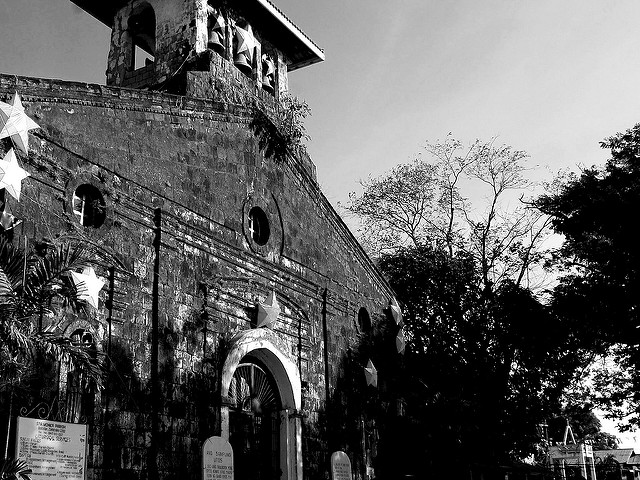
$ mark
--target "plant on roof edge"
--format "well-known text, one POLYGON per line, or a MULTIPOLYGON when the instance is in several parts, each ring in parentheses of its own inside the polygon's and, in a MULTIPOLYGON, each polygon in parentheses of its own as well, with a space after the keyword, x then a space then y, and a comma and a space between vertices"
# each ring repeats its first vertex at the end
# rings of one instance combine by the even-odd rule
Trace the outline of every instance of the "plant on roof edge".
POLYGON ((267 108, 261 100, 255 100, 253 107, 253 114, 250 126, 254 133, 258 138, 259 145, 267 157, 272 158, 280 162, 285 161, 287 155, 295 155, 307 152, 304 143, 310 139, 304 126, 304 120, 311 112, 307 104, 293 96, 285 95, 276 104, 275 109, 267 108))

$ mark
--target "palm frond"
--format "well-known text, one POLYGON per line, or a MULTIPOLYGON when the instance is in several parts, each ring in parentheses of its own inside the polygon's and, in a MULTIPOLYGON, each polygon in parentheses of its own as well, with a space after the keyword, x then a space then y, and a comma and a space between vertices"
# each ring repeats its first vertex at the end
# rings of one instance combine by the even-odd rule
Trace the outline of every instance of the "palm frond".
POLYGON ((59 335, 48 333, 43 333, 32 336, 32 340, 35 347, 46 355, 61 361, 69 361, 75 369, 85 374, 89 378, 95 382, 98 388, 102 388, 104 369, 104 354, 82 345, 74 345, 69 338, 59 335))
POLYGON ((20 290, 22 285, 24 264, 24 256, 25 254, 23 249, 14 245, 7 240, 4 236, 0 236, 0 297, 20 290))
POLYGON ((68 305, 77 310, 83 306, 77 299, 77 290, 68 273, 85 266, 91 253, 83 244, 63 244, 51 248, 43 255, 31 251, 25 256, 23 250, 7 242, 4 238, 0 238, 0 349, 0 360, 5 361, 12 359, 21 364, 26 363, 36 370, 40 355, 62 361, 68 361, 77 369, 83 372, 100 387, 102 383, 102 357, 97 353, 83 346, 74 345, 71 340, 58 334, 36 332, 37 321, 47 315, 56 315, 68 305), (23 272, 26 258, 26 277, 23 272))
POLYGON ((24 296, 40 304, 43 300, 60 294, 66 289, 66 298, 75 298, 76 291, 67 276, 69 272, 88 265, 86 259, 90 252, 82 245, 61 245, 47 253, 44 257, 31 258, 24 289, 24 296))
POLYGON ((8 458, 0 460, 0 480, 30 480, 30 476, 32 471, 28 466, 25 461, 17 459, 8 458))

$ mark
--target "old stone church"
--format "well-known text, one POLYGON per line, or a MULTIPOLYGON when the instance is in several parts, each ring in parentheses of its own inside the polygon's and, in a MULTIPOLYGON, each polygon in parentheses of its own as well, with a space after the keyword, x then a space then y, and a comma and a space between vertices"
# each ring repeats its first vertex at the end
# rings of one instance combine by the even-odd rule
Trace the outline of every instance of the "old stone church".
MULTIPOLYGON (((345 385, 344 358, 353 356, 359 342, 380 324, 394 325, 393 292, 317 186, 315 167, 303 149, 282 147, 276 121, 287 100, 289 74, 300 68, 321 68, 324 52, 270 0, 72 0, 112 31, 105 86, 0 74, 0 101, 9 103, 17 92, 27 115, 40 127, 29 131, 29 153, 16 153, 20 166, 31 175, 22 181, 19 201, 3 191, 1 206, 22 222, 11 229, 12 242, 82 242, 98 252, 91 265, 102 284, 95 307, 54 320, 46 318, 43 328, 65 334, 104 353, 106 360, 106 386, 101 390, 72 383, 69 370, 60 365, 55 389, 42 399, 65 406, 51 410, 58 421, 88 424, 86 479, 201 479, 202 444, 210 435, 228 438, 234 450, 235 480, 329 478, 331 451, 344 449, 351 459, 355 478, 375 478, 376 428, 352 410, 354 430, 349 438, 332 435, 328 414, 329 404, 341 408, 338 385, 345 385)), ((365 363, 361 374, 348 380, 366 392, 365 363)), ((0 142, 0 157, 7 155, 12 143, 8 137, 0 142)), ((22 405, 24 415, 36 416, 30 405, 22 405)), ((6 420, 6 401, 0 414, 6 420)))

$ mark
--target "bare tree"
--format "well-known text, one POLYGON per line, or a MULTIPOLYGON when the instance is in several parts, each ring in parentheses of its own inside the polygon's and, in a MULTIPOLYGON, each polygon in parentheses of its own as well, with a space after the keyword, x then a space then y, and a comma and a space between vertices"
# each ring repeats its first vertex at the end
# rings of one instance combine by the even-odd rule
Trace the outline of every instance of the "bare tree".
POLYGON ((479 266, 482 280, 486 288, 491 289, 494 284, 509 279, 519 285, 530 282, 530 270, 543 259, 540 247, 548 234, 548 218, 529 206, 523 197, 532 192, 535 185, 525 177, 527 153, 505 145, 495 146, 494 139, 488 142, 476 141, 466 146, 449 135, 444 141, 426 145, 427 159, 419 158, 410 163, 398 165, 382 176, 361 181, 363 194, 352 193, 345 209, 360 220, 359 236, 365 246, 374 256, 395 251, 402 247, 431 245, 443 248, 452 256, 461 249, 473 255, 479 266))

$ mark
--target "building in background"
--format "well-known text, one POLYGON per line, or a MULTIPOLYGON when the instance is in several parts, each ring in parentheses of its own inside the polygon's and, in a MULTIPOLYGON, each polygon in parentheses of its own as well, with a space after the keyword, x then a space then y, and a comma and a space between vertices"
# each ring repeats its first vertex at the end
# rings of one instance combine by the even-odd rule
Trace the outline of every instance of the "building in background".
POLYGON ((640 479, 640 455, 636 455, 633 448, 616 448, 618 449, 600 450, 594 450, 593 452, 597 474, 600 480, 636 480, 640 479))

